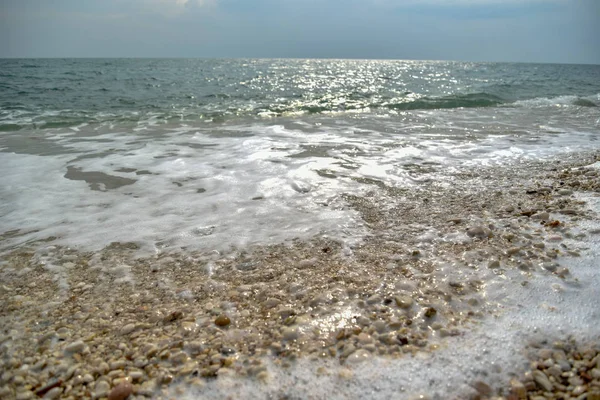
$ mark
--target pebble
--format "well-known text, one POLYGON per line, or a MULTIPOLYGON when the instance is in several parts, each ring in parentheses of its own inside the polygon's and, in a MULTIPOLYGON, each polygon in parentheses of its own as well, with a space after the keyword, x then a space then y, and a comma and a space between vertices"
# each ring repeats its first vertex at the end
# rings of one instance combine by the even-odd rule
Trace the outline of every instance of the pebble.
MULTIPOLYGON (((21 391, 16 394, 15 400, 26 400, 33 399, 35 395, 34 394, 33 392, 29 391, 21 391)), ((5 397, 0 397, 3 398, 5 397)))
POLYGON ((222 327, 228 326, 231 322, 229 317, 227 315, 221 314, 214 320, 215 325, 222 327))
POLYGON ((407 296, 399 295, 401 296, 395 296, 394 299, 396 304, 399 308, 406 309, 410 308, 412 305, 413 301, 411 297, 407 296))
POLYGON ((175 353, 170 356, 170 360, 173 364, 178 365, 184 364, 189 358, 187 354, 183 352, 179 352, 175 353))
POLYGON ((275 298, 268 298, 264 303, 264 304, 266 308, 273 308, 277 306, 281 303, 281 301, 275 298))
POLYGON ((551 215, 547 212, 540 212, 535 214, 531 217, 534 219, 545 221, 549 220, 550 216, 551 215))
POLYGON ((124 360, 119 360, 117 361, 111 362, 109 365, 110 370, 112 371, 116 370, 120 370, 124 369, 127 365, 127 362, 124 360))
POLYGON ((151 397, 154 395, 156 388, 156 381, 154 380, 150 380, 141 384, 137 389, 136 393, 147 397, 151 397))
POLYGON ((347 357, 346 362, 350 364, 357 364, 362 362, 370 358, 372 354, 368 351, 364 349, 359 349, 353 352, 347 357))
POLYGON ((520 247, 513 247, 506 250, 506 254, 510 256, 513 255, 520 253, 521 249, 520 247))
POLYGON ((373 326, 378 333, 382 333, 386 331, 387 329, 387 324, 385 321, 381 320, 378 320, 373 323, 373 326))
POLYGON ((113 388, 110 392, 108 396, 108 400, 125 400, 133 391, 133 386, 128 382, 122 382, 113 388))
POLYGON ((527 397, 527 390, 524 384, 518 380, 516 379, 512 379, 510 380, 511 392, 520 399, 526 399, 527 397))
POLYGON ((79 353, 80 353, 85 349, 85 345, 83 341, 79 340, 72 343, 65 347, 64 352, 68 354, 79 353))
POLYGON ((123 327, 122 327, 120 331, 121 335, 127 335, 131 333, 135 330, 135 325, 133 324, 128 324, 123 327))
POLYGON ((430 318, 434 317, 437 313, 437 311, 435 308, 431 307, 430 307, 426 309, 425 314, 424 312, 425 317, 430 318))
POLYGON ((492 393, 492 389, 489 385, 484 382, 480 381, 478 381, 473 384, 473 386, 477 392, 484 396, 488 396, 492 393))
POLYGON ((45 399, 56 399, 60 397, 63 391, 63 388, 59 387, 56 387, 47 392, 44 396, 45 399))
POLYGON ((144 373, 140 371, 131 371, 129 374, 129 376, 133 382, 135 382, 139 381, 144 377, 144 373))
POLYGON ((373 342, 373 338, 368 334, 364 332, 362 332, 358 335, 358 339, 361 344, 369 344, 373 342))
POLYGON ((110 386, 108 382, 102 380, 97 382, 94 388, 94 396, 95 398, 104 397, 108 394, 110 390, 110 386))
POLYGON ((552 391, 553 387, 552 383, 549 380, 546 374, 540 370, 536 370, 532 373, 534 381, 543 389, 543 390, 548 392, 552 391))
POLYGON ((283 327, 282 332, 282 336, 284 340, 288 341, 292 341, 298 339, 299 335, 298 331, 296 328, 288 327, 283 327))
POLYGON ((469 237, 473 237, 481 239, 489 238, 493 236, 491 230, 487 228, 480 226, 475 226, 467 229, 467 234, 469 237))

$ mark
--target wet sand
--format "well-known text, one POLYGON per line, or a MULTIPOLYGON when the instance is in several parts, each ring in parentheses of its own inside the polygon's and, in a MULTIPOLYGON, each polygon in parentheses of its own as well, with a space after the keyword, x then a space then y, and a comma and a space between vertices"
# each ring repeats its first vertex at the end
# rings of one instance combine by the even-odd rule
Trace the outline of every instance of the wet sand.
MULTIPOLYGON (((576 260, 588 251, 587 238, 600 232, 583 229, 582 221, 597 221, 597 215, 576 194, 583 193, 594 198, 599 191, 598 169, 588 166, 600 159, 594 152, 550 160, 500 167, 456 170, 449 184, 430 181, 408 189, 391 188, 373 180, 373 191, 363 196, 345 195, 346 204, 359 212, 370 234, 360 243, 350 246, 322 236, 267 246, 255 246, 224 253, 181 251, 150 256, 140 254, 136 243, 115 243, 96 253, 52 245, 52 240, 4 253, 0 267, 0 326, 0 397, 24 399, 45 396, 52 398, 192 398, 222 397, 251 398, 258 393, 266 398, 349 397, 341 392, 327 395, 326 385, 307 393, 277 384, 278 375, 294 375, 299 367, 310 369, 314 376, 327 376, 341 382, 352 382, 361 367, 384 360, 411 360, 418 366, 420 358, 458 344, 468 347, 469 336, 503 314, 505 306, 497 291, 500 284, 507 291, 526 288, 538 279, 551 280, 551 290, 577 285, 576 260), (236 392, 238 382, 251 382, 253 392, 236 392)), ((523 345, 523 354, 532 360, 533 373, 523 365, 515 365, 511 382, 505 370, 448 388, 449 398, 552 398, 595 398, 600 391, 600 360, 596 343, 579 343, 567 334, 563 337, 549 336, 523 345)), ((408 383, 404 398, 439 398, 439 388, 408 383)))

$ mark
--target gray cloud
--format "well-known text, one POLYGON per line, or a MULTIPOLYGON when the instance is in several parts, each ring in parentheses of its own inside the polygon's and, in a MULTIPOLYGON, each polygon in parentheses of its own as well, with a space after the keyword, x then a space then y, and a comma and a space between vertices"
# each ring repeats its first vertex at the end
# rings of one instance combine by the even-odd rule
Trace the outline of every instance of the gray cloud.
POLYGON ((600 2, 593 0, 421 0, 246 0, 113 0, 95 1, 59 0, 52 2, 37 0, 9 0, 0 12, 0 56, 85 57, 303 57, 358 58, 457 59, 467 60, 600 63, 600 2))

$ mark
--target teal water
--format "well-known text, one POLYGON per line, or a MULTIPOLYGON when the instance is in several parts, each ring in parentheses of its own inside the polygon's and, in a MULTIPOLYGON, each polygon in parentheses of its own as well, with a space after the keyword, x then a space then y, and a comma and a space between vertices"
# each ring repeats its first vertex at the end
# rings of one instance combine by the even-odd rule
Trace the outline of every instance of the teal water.
POLYGON ((340 60, 267 60, 139 59, 34 59, 30 60, 0 60, 0 130, 9 131, 30 127, 51 128, 89 123, 133 123, 151 118, 164 122, 175 121, 193 122, 201 120, 220 122, 238 118, 258 118, 296 115, 363 112, 380 115, 411 110, 446 109, 484 107, 506 107, 518 101, 569 96, 568 103, 584 107, 600 105, 597 96, 600 92, 600 65, 570 65, 417 61, 340 60))

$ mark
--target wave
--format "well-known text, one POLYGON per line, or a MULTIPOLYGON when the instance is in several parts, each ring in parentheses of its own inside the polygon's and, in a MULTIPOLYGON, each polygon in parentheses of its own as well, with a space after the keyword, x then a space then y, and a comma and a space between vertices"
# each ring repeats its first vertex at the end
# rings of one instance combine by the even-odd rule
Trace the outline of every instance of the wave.
POLYGON ((600 105, 596 102, 600 99, 600 93, 599 95, 586 97, 582 97, 574 95, 568 95, 552 97, 540 97, 529 99, 515 101, 515 102, 511 104, 518 107, 533 108, 554 107, 559 106, 594 107, 598 107, 600 105), (593 101, 595 97, 596 101, 593 101))
POLYGON ((505 100, 498 96, 486 93, 471 93, 469 94, 464 94, 447 96, 435 98, 425 97, 415 100, 386 104, 386 108, 397 110, 414 110, 425 109, 423 110, 437 109, 470 108, 493 107, 505 103, 505 100))
POLYGON ((328 96, 298 99, 295 95, 274 104, 273 99, 234 99, 214 94, 213 100, 226 100, 221 102, 198 102, 194 105, 174 106, 168 109, 160 105, 150 103, 140 104, 134 99, 118 98, 103 110, 51 110, 40 108, 30 109, 24 104, 0 104, 0 131, 4 132, 25 129, 50 129, 75 127, 83 123, 94 125, 117 123, 122 125, 160 124, 178 121, 191 124, 195 121, 209 121, 221 123, 230 120, 242 118, 262 118, 286 116, 331 114, 364 112, 378 114, 399 111, 405 112, 423 110, 503 107, 516 108, 546 108, 557 107, 592 108, 600 106, 600 95, 582 97, 574 95, 551 97, 542 97, 513 101, 509 101, 500 96, 486 92, 461 94, 437 97, 413 97, 412 93, 406 92, 400 97, 383 98, 377 94, 354 96, 350 93, 342 94, 335 98, 328 96))

